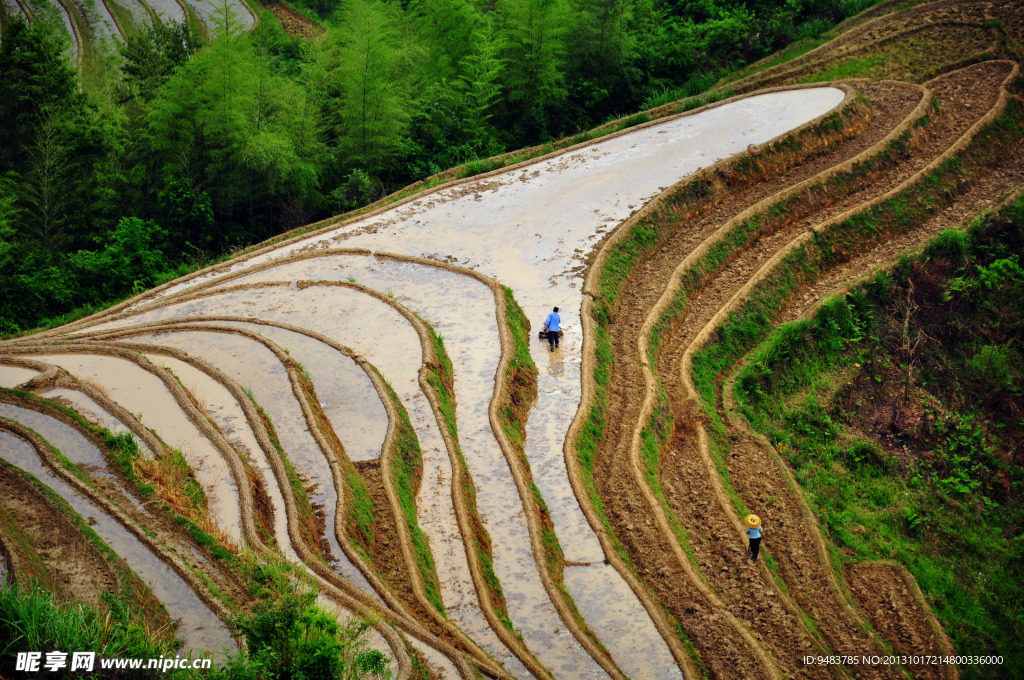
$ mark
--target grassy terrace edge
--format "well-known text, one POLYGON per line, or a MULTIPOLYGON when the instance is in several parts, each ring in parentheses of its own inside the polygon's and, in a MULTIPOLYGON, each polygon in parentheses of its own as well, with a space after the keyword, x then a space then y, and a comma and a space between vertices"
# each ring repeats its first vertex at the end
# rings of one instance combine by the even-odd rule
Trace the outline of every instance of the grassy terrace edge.
POLYGON ((445 428, 450 436, 460 469, 465 510, 472 530, 473 549, 477 558, 495 615, 512 634, 521 640, 521 634, 515 627, 509 615, 503 589, 493 566, 493 551, 491 539, 478 513, 476 488, 462 451, 458 434, 453 364, 444 346, 443 337, 437 334, 432 326, 424 320, 424 324, 429 333, 438 364, 427 366, 428 374, 427 381, 437 396, 442 418, 441 426, 445 428))
POLYGON ((547 506, 539 489, 533 480, 530 462, 525 452, 526 424, 529 413, 537 398, 537 381, 538 371, 529 349, 531 326, 526 314, 518 304, 510 287, 501 286, 504 298, 506 321, 512 341, 512 350, 505 378, 508 389, 506 398, 499 404, 498 415, 503 431, 512 447, 521 470, 528 484, 534 512, 539 520, 545 568, 573 618, 585 635, 606 655, 610 653, 586 621, 565 584, 564 577, 565 559, 547 506))
MULTIPOLYGON (((154 644, 154 652, 174 652, 179 646, 170 633, 174 628, 163 632, 160 640, 149 624, 153 616, 166 622, 170 622, 170 618, 163 606, 147 586, 72 507, 67 501, 34 475, 5 460, 0 459, 0 466, 17 476, 37 492, 74 526, 84 540, 98 551, 116 576, 117 592, 106 591, 102 597, 110 618, 128 630, 128 638, 123 642, 130 643, 139 639, 150 639, 154 644)), ((45 443, 63 459, 62 455, 50 442, 45 443)), ((40 582, 29 578, 29 590, 40 582)), ((23 536, 31 549, 31 538, 22 532, 23 536)), ((3 514, 13 523, 13 518, 4 509, 3 514)), ((40 557, 39 567, 45 569, 40 557)))
MULTIPOLYGON (((587 497, 606 532, 617 555, 628 569, 638 576, 627 552, 619 540, 606 514, 593 477, 594 458, 607 428, 608 393, 613 359, 613 350, 608 329, 615 314, 617 298, 643 259, 655 250, 677 225, 708 210, 716 202, 716 182, 748 187, 771 172, 765 166, 774 158, 783 165, 788 155, 802 151, 799 132, 767 146, 756 161, 748 156, 736 160, 725 169, 718 167, 710 178, 706 172, 674 191, 657 213, 633 226, 625 237, 612 246, 598 276, 598 292, 591 310, 595 331, 595 344, 593 368, 594 393, 592 402, 573 445, 587 497)), ((827 116, 804 134, 810 135, 842 136, 859 125, 867 114, 864 98, 858 97, 841 110, 827 116)), ((688 638, 681 624, 658 599, 650 588, 644 584, 673 628, 699 672, 706 675, 707 670, 694 645, 688 638)), ((668 438, 667 428, 662 417, 658 424, 644 430, 645 454, 650 457, 649 449, 662 445, 668 438)), ((691 558, 692 552, 677 521, 672 526, 691 558)))
MULTIPOLYGON (((815 234, 811 241, 786 256, 765 280, 756 285, 743 304, 718 327, 707 345, 694 355, 691 374, 701 402, 709 435, 709 450, 735 508, 741 516, 748 510, 730 482, 724 455, 729 447, 728 435, 715 401, 719 378, 768 334, 771 322, 798 288, 813 281, 819 273, 844 262, 850 254, 885 237, 900 233, 931 214, 935 207, 950 204, 976 172, 984 170, 1000 160, 996 152, 1024 136, 1024 107, 1012 97, 1004 112, 978 133, 969 145, 896 196, 821 233, 815 234)), ((841 555, 829 541, 827 547, 838 579, 843 588, 841 555)), ((767 563, 782 588, 774 562, 766 549, 767 563)), ((682 301, 679 312, 685 304, 685 286, 679 290, 682 301)))
MULTIPOLYGON (((238 549, 225 544, 204 528, 214 525, 208 513, 207 498, 192 469, 179 450, 168 448, 163 456, 154 455, 153 460, 142 456, 133 436, 127 432, 115 435, 106 428, 92 424, 75 411, 56 401, 22 390, 0 388, 0 394, 32 403, 37 406, 34 410, 55 412, 73 421, 78 428, 88 433, 120 474, 126 486, 143 500, 156 502, 158 508, 185 530, 200 548, 208 551, 211 557, 231 568, 239 566, 245 559, 238 549)), ((50 445, 58 461, 85 484, 95 490, 93 481, 56 448, 50 445)), ((203 573, 192 570, 230 610, 237 612, 237 603, 220 591, 203 573)), ((142 525, 143 530, 150 532, 148 528, 142 525)))
MULTIPOLYGON (((442 616, 447 617, 440 593, 440 584, 432 552, 426 536, 418 522, 416 512, 416 495, 421 484, 423 464, 421 448, 407 411, 391 385, 385 381, 388 389, 388 397, 392 402, 399 416, 395 434, 392 471, 394 487, 400 503, 400 510, 409 530, 416 558, 416 565, 422 577, 427 598, 442 616)), ((377 374, 384 380, 383 375, 377 374)))
MULTIPOLYGON (((894 166, 906 153, 914 129, 927 126, 934 111, 934 106, 898 138, 891 141, 880 154, 855 166, 851 171, 831 177, 822 184, 815 184, 738 224, 710 247, 681 277, 682 286, 652 328, 648 350, 648 359, 658 390, 654 409, 641 431, 641 451, 645 467, 645 478, 666 515, 670 526, 681 546, 688 556, 696 573, 707 583, 693 552, 687 532, 672 509, 661 484, 658 470, 674 428, 670 404, 657 370, 659 353, 665 338, 685 312, 688 298, 709 282, 722 266, 749 243, 764 233, 770 233, 784 225, 800 212, 800 204, 805 196, 841 192, 846 181, 879 169, 894 166)), ((830 116, 814 128, 824 133, 840 132, 841 121, 830 116)), ((602 291, 617 292, 621 287, 621 273, 610 282, 602 276, 602 291)), ((726 475, 723 479, 725 488, 736 504, 738 499, 726 475)), ((777 144, 790 149, 794 143, 788 138, 777 144)), ((735 164, 741 167, 751 159, 746 156, 735 164)), ((785 592, 785 584, 777 579, 779 587, 785 592)), ((766 554, 767 562, 772 565, 770 555, 766 554)), ((808 626, 812 633, 816 632, 814 626, 808 626)), ((737 505, 742 515, 744 509, 737 505)))
MULTIPOLYGON (((847 436, 833 437, 846 428, 841 411, 837 419, 827 400, 817 400, 818 384, 826 385, 826 396, 859 372, 867 383, 885 384, 880 375, 903 374, 906 366, 895 366, 885 327, 877 321, 900 311, 893 295, 931 267, 939 272, 937 292, 955 297, 964 283, 989 274, 982 263, 1003 254, 1019 260, 1019 254, 994 241, 1008 223, 1019 234, 1024 221, 1024 191, 1019 191, 997 212, 983 214, 967 226, 939 232, 918 254, 903 258, 843 293, 823 301, 814 314, 776 327, 737 363, 733 385, 735 412, 774 446, 779 456, 792 466, 826 535, 843 546, 835 554, 845 565, 894 558, 922 585, 929 604, 943 621, 959 652, 967 655, 1000 654, 1012 649, 1013 611, 1002 606, 1012 596, 990 591, 1006 580, 983 577, 981 562, 996 574, 1008 558, 1003 526, 1014 524, 1014 515, 988 499, 991 490, 967 469, 980 467, 997 477, 1008 472, 1002 461, 991 459, 991 421, 981 428, 970 404, 946 411, 940 397, 927 405, 936 435, 933 458, 902 460, 876 446, 877 435, 847 429, 847 436), (811 413, 819 417, 816 437, 793 432, 811 413), (955 459, 947 479, 934 472, 968 445, 969 456, 955 459), (822 489, 819 477, 821 468, 829 467, 830 490, 822 489), (947 546, 941 537, 956 532, 963 544, 947 546), (959 584, 966 574, 977 589, 959 584), (986 549, 976 549, 977 542, 993 541, 986 549), (997 607, 1002 620, 993 616, 989 607, 997 607), (857 498, 841 507, 836 500, 857 498), (765 408, 766 399, 774 401, 774 408, 765 408), (875 498, 888 498, 885 506, 875 498), (938 507, 949 510, 945 518, 938 507)), ((1002 295, 1021 279, 1019 272, 990 280, 993 292, 1002 295)), ((1024 656, 1011 652, 1002 671, 1009 676, 1019 672, 1024 656)), ((987 668, 960 666, 963 677, 985 677, 987 668)), ((919 367, 914 391, 931 381, 919 367)), ((959 378, 974 379, 968 369, 959 378)), ((1014 475, 1009 470, 1007 490, 1014 475)))

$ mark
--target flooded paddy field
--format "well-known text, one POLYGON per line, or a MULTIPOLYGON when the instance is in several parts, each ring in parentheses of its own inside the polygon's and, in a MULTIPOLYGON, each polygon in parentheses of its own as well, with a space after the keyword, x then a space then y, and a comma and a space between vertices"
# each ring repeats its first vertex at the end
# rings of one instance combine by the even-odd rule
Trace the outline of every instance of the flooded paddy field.
POLYGON ((192 467, 207 497, 211 516, 228 538, 237 543, 241 538, 238 493, 235 481, 226 462, 220 453, 189 419, 165 384, 156 376, 137 364, 125 359, 105 355, 75 354, 32 355, 35 359, 60 366, 80 380, 90 382, 99 389, 107 391, 112 399, 134 414, 171 448, 179 450, 192 467))
POLYGON ((110 413, 89 396, 81 391, 67 388, 58 387, 41 392, 41 396, 51 399, 68 406, 88 421, 98 426, 105 428, 113 434, 129 433, 142 454, 151 459, 154 455, 146 443, 139 438, 126 424, 110 413))
POLYGON ((338 496, 329 465, 309 429, 285 369, 273 352, 257 341, 225 329, 222 333, 186 329, 180 331, 132 337, 128 342, 158 345, 182 350, 203 360, 225 373, 239 385, 252 393, 256 403, 266 410, 274 425, 282 446, 290 461, 296 466, 301 478, 310 485, 310 499, 325 512, 326 519, 326 537, 330 544, 334 568, 367 592, 373 592, 366 580, 341 548, 334 530, 338 496))
MULTIPOLYGON (((67 337, 137 348, 151 364, 174 375, 232 448, 262 473, 274 508, 276 542, 292 561, 283 500, 267 458, 234 395, 209 374, 169 352, 182 352, 209 365, 249 393, 270 417, 282 446, 324 516, 335 571, 369 594, 375 591, 336 533, 345 490, 313 431, 294 367, 314 386, 316 405, 334 430, 348 460, 367 464, 380 458, 389 432, 388 408, 368 370, 378 370, 407 412, 422 453, 423 479, 415 499, 416 520, 428 538, 449 619, 520 679, 533 676, 484 616, 455 503, 453 455, 444 437, 457 430, 458 444, 476 492, 476 512, 489 537, 490 565, 499 583, 510 623, 539 663, 556 678, 620 677, 608 665, 635 679, 683 678, 678 657, 654 619, 660 616, 610 561, 575 492, 566 460, 566 437, 582 398, 584 274, 598 244, 668 187, 701 169, 827 114, 845 100, 846 92, 833 86, 759 94, 612 137, 506 171, 433 191, 387 209, 280 244, 147 295, 120 313, 74 325, 67 337), (525 351, 536 366, 536 400, 528 410, 521 460, 511 458, 494 414, 505 387, 504 362, 512 351, 525 351), (526 469, 564 565, 563 595, 545 583, 546 555, 536 554, 530 487, 517 480, 517 465, 526 469), (421 376, 437 367, 432 342, 451 359, 454 421, 441 421, 421 376), (501 285, 508 286, 530 323, 527 347, 513 348, 501 285), (553 306, 560 307, 563 337, 554 352, 535 335, 553 306), (571 624, 554 600, 563 597, 574 605, 587 631, 571 624), (605 650, 608 661, 582 643, 585 635, 605 650)), ((167 389, 149 373, 135 365, 131 380, 117 378, 126 360, 83 355, 53 352, 32 356, 64 367, 80 379, 98 383, 171 445, 192 446, 188 459, 215 489, 219 452, 195 429, 175 438, 155 410, 174 410, 180 428, 190 425, 167 389)), ((431 646, 415 640, 412 644, 443 677, 460 677, 455 663, 431 646)), ((238 500, 222 489, 217 513, 235 526, 221 508, 238 500)))
POLYGON ((150 588, 167 610, 171 618, 179 622, 175 635, 185 643, 185 648, 212 652, 233 651, 236 646, 225 625, 176 573, 146 547, 131 533, 94 503, 54 474, 41 460, 31 444, 8 431, 0 430, 0 458, 32 475, 63 498, 82 517, 88 519, 93 529, 128 565, 150 588))

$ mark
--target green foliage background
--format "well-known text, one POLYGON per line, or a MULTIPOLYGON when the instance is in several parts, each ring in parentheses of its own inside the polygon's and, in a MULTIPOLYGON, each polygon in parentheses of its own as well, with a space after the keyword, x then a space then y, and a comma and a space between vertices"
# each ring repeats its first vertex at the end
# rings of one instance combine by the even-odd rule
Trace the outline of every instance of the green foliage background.
POLYGON ((1017 643, 1024 628, 1021 603, 1024 507, 1021 503, 1024 428, 1022 340, 1024 336, 1024 271, 1019 267, 1024 246, 1024 197, 1023 193, 997 214, 980 217, 967 231, 950 230, 940 233, 920 256, 909 257, 842 297, 827 301, 813 317, 779 327, 755 351, 735 382, 737 403, 751 425, 766 435, 795 471, 828 534, 850 562, 894 558, 914 574, 959 654, 1004 656, 1003 666, 960 666, 961 677, 1019 677, 1024 670, 1024 658, 1017 643))
POLYGON ((400 187, 450 167, 588 129, 611 118, 706 90, 725 74, 793 42, 818 36, 838 21, 865 8, 873 0, 754 0, 743 3, 721 0, 298 0, 295 7, 321 23, 326 32, 316 40, 290 38, 273 14, 259 10, 261 20, 252 33, 240 32, 227 6, 202 33, 192 24, 139 26, 113 55, 91 45, 79 76, 68 57, 67 35, 57 22, 5 20, 0 43, 0 333, 8 334, 82 315, 288 229, 369 203, 400 187))

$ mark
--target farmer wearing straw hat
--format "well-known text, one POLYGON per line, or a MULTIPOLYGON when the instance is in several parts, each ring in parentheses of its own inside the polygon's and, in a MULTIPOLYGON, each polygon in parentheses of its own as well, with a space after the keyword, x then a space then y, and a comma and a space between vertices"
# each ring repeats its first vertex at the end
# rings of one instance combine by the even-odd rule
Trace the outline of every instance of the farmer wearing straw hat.
POLYGON ((761 534, 761 519, 756 514, 749 514, 745 519, 746 529, 749 539, 749 548, 752 561, 756 563, 758 559, 760 544, 762 539, 761 534))

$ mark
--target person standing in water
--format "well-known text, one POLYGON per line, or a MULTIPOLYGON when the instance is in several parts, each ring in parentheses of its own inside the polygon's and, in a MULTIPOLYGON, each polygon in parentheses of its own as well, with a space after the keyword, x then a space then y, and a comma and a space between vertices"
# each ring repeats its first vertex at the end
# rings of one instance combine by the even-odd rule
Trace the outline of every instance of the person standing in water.
POLYGON ((756 563, 758 559, 760 544, 762 539, 761 532, 761 519, 756 514, 749 514, 745 519, 746 529, 749 539, 749 548, 752 561, 756 563))
POLYGON ((559 309, 557 306, 553 308, 553 312, 549 313, 544 324, 544 328, 547 332, 547 338, 549 342, 550 352, 559 346, 560 326, 560 317, 558 313, 559 309))

